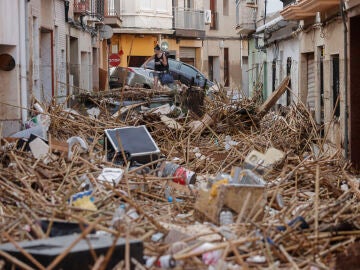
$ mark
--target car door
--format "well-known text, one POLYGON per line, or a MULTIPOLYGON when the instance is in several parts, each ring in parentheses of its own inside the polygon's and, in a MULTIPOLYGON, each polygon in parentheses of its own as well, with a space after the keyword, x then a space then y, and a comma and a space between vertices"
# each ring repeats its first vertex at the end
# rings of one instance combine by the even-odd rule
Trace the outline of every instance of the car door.
POLYGON ((190 66, 184 63, 183 62, 180 66, 180 76, 179 80, 184 84, 188 85, 189 87, 191 84, 195 84, 196 86, 196 76, 197 72, 190 66))
POLYGON ((180 62, 177 61, 172 59, 168 59, 169 65, 169 71, 172 75, 174 79, 175 80, 179 80, 180 76, 179 77, 180 73, 179 75, 180 69, 180 62))

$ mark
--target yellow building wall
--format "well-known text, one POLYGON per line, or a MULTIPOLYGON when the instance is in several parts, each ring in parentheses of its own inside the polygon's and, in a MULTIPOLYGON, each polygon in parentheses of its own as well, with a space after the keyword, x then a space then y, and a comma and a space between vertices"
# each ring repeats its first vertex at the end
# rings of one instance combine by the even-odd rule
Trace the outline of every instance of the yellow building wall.
POLYGON ((118 45, 119 54, 121 59, 120 66, 127 67, 127 62, 128 56, 151 56, 154 52, 153 48, 157 43, 157 37, 148 35, 145 35, 142 37, 134 35, 120 34, 122 35, 114 35, 111 42, 111 45, 118 45), (119 53, 122 52, 122 56, 121 53, 119 53))
MULTIPOLYGON (((111 42, 111 46, 117 45, 121 61, 119 66, 126 67, 128 66, 127 60, 129 56, 144 56, 148 57, 154 54, 154 50, 153 49, 156 44, 158 44, 158 35, 140 35, 122 34, 118 34, 113 36, 111 42)), ((163 38, 162 41, 168 42, 169 46, 168 51, 176 51, 176 58, 179 59, 179 51, 180 47, 193 47, 198 48, 196 51, 196 66, 200 68, 201 60, 201 50, 202 44, 201 40, 181 40, 177 42, 176 39, 167 38, 163 38)))

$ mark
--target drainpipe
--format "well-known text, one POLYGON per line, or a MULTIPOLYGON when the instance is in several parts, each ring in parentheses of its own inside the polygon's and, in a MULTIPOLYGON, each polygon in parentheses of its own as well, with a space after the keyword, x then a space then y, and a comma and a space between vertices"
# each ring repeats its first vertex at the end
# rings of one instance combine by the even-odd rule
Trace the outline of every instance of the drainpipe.
POLYGON ((20 82, 21 116, 21 120, 23 125, 26 121, 28 116, 27 111, 28 104, 27 103, 27 73, 26 69, 27 61, 27 43, 26 43, 28 15, 26 11, 27 9, 27 0, 18 0, 19 8, 19 38, 20 62, 19 60, 20 66, 20 82))
POLYGON ((345 12, 345 5, 343 0, 341 0, 340 3, 340 10, 343 23, 344 27, 344 88, 345 110, 344 137, 344 145, 345 157, 347 160, 348 156, 348 39, 347 41, 348 35, 347 20, 345 12))

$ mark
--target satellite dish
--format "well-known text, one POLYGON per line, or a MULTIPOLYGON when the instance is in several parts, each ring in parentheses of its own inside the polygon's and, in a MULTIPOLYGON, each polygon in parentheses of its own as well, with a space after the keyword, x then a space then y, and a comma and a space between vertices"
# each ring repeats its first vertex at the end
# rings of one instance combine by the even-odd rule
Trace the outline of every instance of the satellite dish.
POLYGON ((113 31, 112 27, 111 27, 107 25, 103 25, 99 30, 100 34, 100 38, 105 39, 110 39, 113 35, 113 31))

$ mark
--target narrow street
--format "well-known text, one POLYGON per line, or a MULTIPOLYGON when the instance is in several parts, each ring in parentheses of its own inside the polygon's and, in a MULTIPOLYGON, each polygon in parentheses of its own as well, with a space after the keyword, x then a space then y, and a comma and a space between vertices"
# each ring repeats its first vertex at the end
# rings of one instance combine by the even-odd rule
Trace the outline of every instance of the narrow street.
POLYGON ((357 114, 358 57, 360 2, 353 0, 238 0, 234 1, 100 0, 2 0, 0 4, 0 233, 0 269, 210 269, 312 269, 360 269, 359 165, 360 161, 358 131, 360 124, 357 114))

